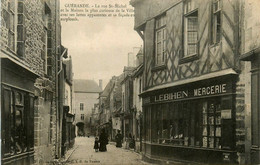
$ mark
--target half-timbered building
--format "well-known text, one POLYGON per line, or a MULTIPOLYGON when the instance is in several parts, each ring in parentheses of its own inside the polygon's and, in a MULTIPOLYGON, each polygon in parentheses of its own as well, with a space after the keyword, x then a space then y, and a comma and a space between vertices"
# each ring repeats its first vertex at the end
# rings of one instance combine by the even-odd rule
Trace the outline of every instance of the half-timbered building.
POLYGON ((161 161, 180 161, 214 163, 243 163, 249 159, 250 155, 245 143, 251 136, 245 136, 250 130, 250 126, 245 129, 245 122, 249 123, 251 119, 245 115, 251 110, 245 105, 251 102, 245 99, 245 92, 250 81, 247 78, 245 62, 239 61, 240 47, 240 25, 242 9, 240 0, 166 0, 162 1, 156 0, 132 0, 131 4, 135 9, 135 29, 143 40, 144 46, 143 92, 139 95, 143 98, 144 128, 143 154, 145 159, 161 161))

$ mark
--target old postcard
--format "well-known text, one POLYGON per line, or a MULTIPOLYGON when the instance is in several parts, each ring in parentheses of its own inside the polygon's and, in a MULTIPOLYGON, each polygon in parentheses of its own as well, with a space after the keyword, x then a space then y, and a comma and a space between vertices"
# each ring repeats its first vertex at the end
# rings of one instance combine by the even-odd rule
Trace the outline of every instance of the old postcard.
POLYGON ((1 0, 1 49, 0 53, 1 71, 1 164, 7 165, 24 164, 62 164, 66 165, 83 164, 127 164, 260 164, 260 36, 260 1, 256 0, 1 0))

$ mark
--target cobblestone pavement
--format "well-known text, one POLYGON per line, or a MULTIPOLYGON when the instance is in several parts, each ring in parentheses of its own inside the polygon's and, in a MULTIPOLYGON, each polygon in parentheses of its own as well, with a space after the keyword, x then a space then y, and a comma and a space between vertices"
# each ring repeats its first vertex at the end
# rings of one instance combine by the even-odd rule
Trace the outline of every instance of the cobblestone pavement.
POLYGON ((108 144, 107 147, 107 152, 95 152, 93 148, 94 144, 94 138, 92 137, 89 138, 85 137, 78 137, 75 139, 75 143, 74 148, 68 151, 69 155, 67 153, 67 159, 65 164, 67 165, 74 164, 100 164, 104 165, 108 164, 109 165, 121 165, 125 164, 126 165, 130 165, 149 164, 144 162, 141 159, 141 155, 138 154, 133 151, 124 149, 122 148, 116 148, 114 144, 108 144))

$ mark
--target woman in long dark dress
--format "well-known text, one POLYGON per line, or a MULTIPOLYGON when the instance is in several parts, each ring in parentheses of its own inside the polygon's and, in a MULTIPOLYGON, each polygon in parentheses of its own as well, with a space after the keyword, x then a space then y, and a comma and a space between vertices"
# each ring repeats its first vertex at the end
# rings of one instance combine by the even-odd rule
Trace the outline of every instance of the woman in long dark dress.
POLYGON ((107 151, 106 145, 108 144, 108 138, 105 132, 105 130, 102 130, 102 131, 99 137, 100 146, 99 147, 99 151, 103 152, 107 151))
POLYGON ((121 133, 120 134, 120 130, 118 130, 118 132, 115 138, 116 140, 116 147, 117 147, 121 148, 122 146, 122 141, 123 137, 121 133))

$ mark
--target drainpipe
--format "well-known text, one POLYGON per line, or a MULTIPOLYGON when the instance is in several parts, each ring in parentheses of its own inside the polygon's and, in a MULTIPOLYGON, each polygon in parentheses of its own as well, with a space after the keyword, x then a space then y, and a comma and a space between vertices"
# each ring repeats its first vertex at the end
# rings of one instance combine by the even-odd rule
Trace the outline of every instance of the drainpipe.
MULTIPOLYGON (((57 158, 60 158, 61 154, 61 147, 62 147, 61 143, 62 139, 61 140, 62 134, 61 136, 62 132, 62 110, 60 105, 61 103, 61 99, 59 87, 60 87, 60 76, 59 76, 63 69, 62 60, 64 56, 67 51, 67 49, 66 47, 61 56, 59 56, 59 53, 57 59, 58 57, 57 64, 60 62, 60 68, 58 71, 58 65, 57 65, 57 69, 56 80, 56 97, 57 109, 56 120, 57 124, 56 129, 56 145, 57 149, 56 154, 57 158)), ((60 46, 61 45, 57 46, 60 47, 60 46)))

